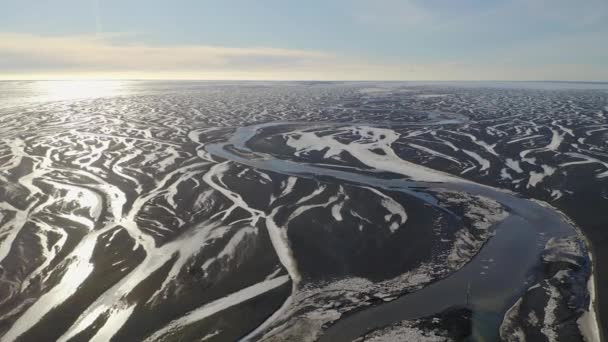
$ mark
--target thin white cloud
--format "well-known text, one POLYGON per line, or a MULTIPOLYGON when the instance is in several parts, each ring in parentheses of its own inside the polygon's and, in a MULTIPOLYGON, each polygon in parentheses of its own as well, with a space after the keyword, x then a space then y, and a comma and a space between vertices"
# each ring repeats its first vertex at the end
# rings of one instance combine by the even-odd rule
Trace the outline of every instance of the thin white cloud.
POLYGON ((142 71, 165 70, 200 70, 224 68, 239 66, 246 67, 251 63, 258 67, 266 61, 271 65, 284 63, 299 64, 325 59, 328 55, 320 52, 263 47, 255 48, 242 48, 196 45, 154 46, 142 44, 116 44, 106 38, 84 36, 54 37, 15 33, 0 33, 0 67, 6 68, 9 63, 16 65, 25 60, 33 64, 37 62, 46 65, 48 69, 69 67, 74 68, 89 68, 95 70, 119 70, 142 71))
POLYGON ((600 66, 548 62, 540 66, 525 64, 521 59, 510 61, 487 58, 488 62, 466 63, 458 61, 447 61, 440 63, 413 63, 406 61, 391 63, 352 56, 341 56, 327 52, 267 47, 250 48, 197 45, 154 46, 142 44, 119 44, 109 39, 84 36, 54 37, 15 33, 0 33, 0 79, 54 79, 77 78, 127 78, 150 79, 238 79, 375 80, 521 80, 544 79, 579 80, 608 80, 608 69, 600 66))

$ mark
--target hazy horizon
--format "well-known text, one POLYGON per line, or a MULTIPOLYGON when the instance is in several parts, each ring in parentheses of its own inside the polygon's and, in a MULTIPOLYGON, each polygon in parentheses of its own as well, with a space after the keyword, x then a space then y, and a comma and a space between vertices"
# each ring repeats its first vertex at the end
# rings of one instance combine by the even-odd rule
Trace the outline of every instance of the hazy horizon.
POLYGON ((207 79, 185 78, 182 79, 176 78, 74 78, 28 78, 0 79, 0 82, 19 82, 23 81, 40 82, 79 82, 84 81, 89 82, 111 82, 115 81, 134 82, 278 82, 305 82, 354 83, 408 83, 417 84, 426 83, 431 84, 454 83, 547 83, 580 84, 597 84, 599 85, 608 84, 608 80, 545 80, 541 79, 503 80, 498 79, 494 80, 490 79, 486 80, 448 79, 445 80, 419 79, 414 80, 398 79, 391 80, 389 79, 237 79, 207 79))

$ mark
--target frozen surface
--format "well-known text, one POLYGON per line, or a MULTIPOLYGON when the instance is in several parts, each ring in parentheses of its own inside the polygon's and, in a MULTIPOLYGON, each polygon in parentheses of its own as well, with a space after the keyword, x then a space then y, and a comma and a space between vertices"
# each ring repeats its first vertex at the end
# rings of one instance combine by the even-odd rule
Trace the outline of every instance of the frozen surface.
MULTIPOLYGON (((52 98, 36 93, 37 83, 0 83, 0 277, 0 340, 215 340, 309 338, 321 337, 327 326, 365 308, 382 305, 453 275, 476 257, 493 238, 495 226, 517 215, 527 216, 526 197, 548 202, 574 218, 590 241, 599 241, 608 194, 607 95, 605 89, 558 86, 495 84, 342 83, 126 82, 126 87, 83 98, 52 98)), ((528 311, 513 300, 503 326, 512 341, 542 333, 548 340, 565 341, 569 336, 598 340, 597 316, 608 305, 593 301, 607 278, 599 272, 592 277, 588 247, 577 233, 570 239, 549 234, 539 237, 547 251, 534 263, 562 266, 558 273, 535 275, 535 284, 518 303, 533 302, 542 306, 528 311), (575 299, 567 329, 557 323, 564 303, 575 299), (563 290, 569 279, 577 291, 563 290)), ((442 335, 415 324, 406 323, 373 336, 375 340, 407 338, 434 340, 442 335)))

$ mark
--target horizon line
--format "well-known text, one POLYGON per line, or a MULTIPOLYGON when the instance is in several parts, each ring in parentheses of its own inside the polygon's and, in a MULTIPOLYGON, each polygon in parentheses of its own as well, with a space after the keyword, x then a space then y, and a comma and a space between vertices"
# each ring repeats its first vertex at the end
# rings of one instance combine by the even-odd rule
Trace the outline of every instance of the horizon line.
POLYGON ((181 82, 328 82, 349 82, 353 83, 360 82, 382 82, 389 83, 412 82, 501 82, 524 83, 563 83, 604 84, 608 84, 608 80, 498 80, 470 80, 462 79, 440 80, 423 79, 415 80, 396 80, 374 79, 351 80, 345 79, 326 80, 320 79, 196 79, 162 78, 64 78, 32 79, 20 79, 0 79, 0 82, 16 82, 31 81, 35 82, 52 81, 158 81, 181 82))

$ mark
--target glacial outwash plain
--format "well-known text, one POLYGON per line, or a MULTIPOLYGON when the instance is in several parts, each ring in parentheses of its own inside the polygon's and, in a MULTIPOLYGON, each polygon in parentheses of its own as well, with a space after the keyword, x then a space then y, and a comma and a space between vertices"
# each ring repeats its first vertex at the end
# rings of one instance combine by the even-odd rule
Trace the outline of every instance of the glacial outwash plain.
POLYGON ((608 84, 531 82, 316 82, 0 81, 0 341, 576 341, 599 342, 608 332, 608 84))

